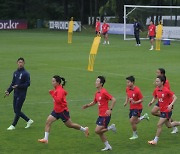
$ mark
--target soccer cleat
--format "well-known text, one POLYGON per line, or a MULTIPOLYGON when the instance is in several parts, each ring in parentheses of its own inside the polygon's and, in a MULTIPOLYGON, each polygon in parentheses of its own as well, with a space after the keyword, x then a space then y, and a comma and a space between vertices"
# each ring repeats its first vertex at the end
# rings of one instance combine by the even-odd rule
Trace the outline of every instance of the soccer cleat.
POLYGON ((150 120, 149 119, 149 117, 147 113, 144 114, 144 119, 150 120))
POLYGON ((152 141, 148 141, 148 144, 155 145, 157 145, 157 141, 156 143, 153 139, 152 141))
POLYGON ((171 134, 175 134, 178 133, 178 128, 177 127, 173 127, 173 132, 172 130, 171 134))
POLYGON ((152 51, 153 49, 153 47, 150 47, 152 48, 148 49, 152 51))
POLYGON ((48 144, 48 140, 44 139, 38 139, 38 142, 46 144, 48 144))
POLYGON ((27 123, 26 127, 24 128, 28 128, 32 125, 34 121, 30 119, 27 123))
POLYGON ((108 40, 107 44, 109 45, 110 44, 108 40))
POLYGON ((103 45, 107 44, 105 43, 107 42, 103 42, 103 45))
POLYGON ((7 130, 14 130, 15 128, 16 127, 12 125, 8 127, 7 130))
POLYGON ((132 140, 139 138, 138 137, 138 135, 134 135, 128 139, 132 140))
POLYGON ((141 44, 137 44, 140 46, 141 46, 141 44))
POLYGON ((112 147, 109 145, 107 146, 103 149, 101 149, 101 151, 105 151, 112 150, 112 147))
POLYGON ((116 133, 116 129, 115 124, 113 124, 109 127, 111 127, 110 131, 111 130, 115 133, 116 133))
POLYGON ((90 136, 89 135, 89 128, 87 127, 85 127, 85 132, 84 132, 86 137, 90 136))

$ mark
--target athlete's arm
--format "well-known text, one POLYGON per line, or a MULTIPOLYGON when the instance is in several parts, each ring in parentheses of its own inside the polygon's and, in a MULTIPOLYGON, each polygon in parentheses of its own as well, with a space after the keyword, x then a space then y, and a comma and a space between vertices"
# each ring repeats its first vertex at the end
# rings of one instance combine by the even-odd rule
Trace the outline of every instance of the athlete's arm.
POLYGON ((97 103, 93 101, 90 103, 85 105, 84 104, 82 108, 85 109, 96 104, 97 103))
POLYGON ((153 97, 152 101, 148 104, 149 107, 155 102, 157 98, 153 97))
POLYGON ((112 101, 111 105, 109 109, 109 110, 106 111, 106 113, 109 117, 111 114, 113 109, 116 102, 116 100, 113 96, 111 100, 112 101))
POLYGON ((173 105, 174 105, 175 102, 177 98, 176 95, 171 96, 173 97, 173 99, 171 103, 168 107, 169 110, 171 110, 173 105))
POLYGON ((128 99, 129 100, 127 95, 126 94, 126 99, 124 105, 125 107, 128 103, 128 99))

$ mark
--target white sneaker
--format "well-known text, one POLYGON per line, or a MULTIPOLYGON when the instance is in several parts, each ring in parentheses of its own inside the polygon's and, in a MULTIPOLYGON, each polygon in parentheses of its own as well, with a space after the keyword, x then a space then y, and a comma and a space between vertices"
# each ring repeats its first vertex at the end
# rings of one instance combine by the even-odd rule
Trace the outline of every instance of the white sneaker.
POLYGON ((101 149, 101 151, 105 151, 112 150, 112 147, 109 145, 107 146, 103 149, 101 149))
POLYGON ((103 44, 106 44, 106 42, 103 42, 103 44))
POLYGON ((30 119, 27 123, 26 127, 24 128, 28 128, 32 125, 34 121, 30 119))
POLYGON ((108 40, 107 44, 109 45, 110 44, 108 40))
POLYGON ((149 119, 149 117, 147 113, 144 114, 144 119, 150 120, 149 119))
POLYGON ((172 130, 171 134, 175 134, 178 133, 178 128, 177 127, 173 127, 173 132, 172 130))
POLYGON ((153 50, 153 47, 152 47, 148 50, 153 50))
POLYGON ((16 128, 12 125, 8 127, 7 130, 14 130, 16 128))
POLYGON ((137 44, 140 46, 141 46, 141 44, 137 44))
POLYGON ((138 137, 138 135, 134 135, 130 138, 128 139, 132 140, 139 138, 138 137))
POLYGON ((110 130, 111 130, 115 133, 116 133, 116 129, 115 124, 113 124, 110 126, 110 130))

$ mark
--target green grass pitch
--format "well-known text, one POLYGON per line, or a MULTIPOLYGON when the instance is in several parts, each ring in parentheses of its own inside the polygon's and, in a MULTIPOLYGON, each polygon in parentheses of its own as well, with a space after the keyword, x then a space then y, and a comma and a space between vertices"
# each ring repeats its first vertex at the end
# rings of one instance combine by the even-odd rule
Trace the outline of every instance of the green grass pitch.
MULTIPOLYGON (((101 153, 100 150, 104 145, 94 131, 96 125, 97 113, 97 105, 85 110, 81 109, 82 105, 90 102, 93 98, 96 90, 95 85, 95 80, 98 75, 104 75, 106 79, 105 87, 117 100, 112 116, 111 123, 115 123, 117 127, 117 133, 109 132, 105 133, 114 150, 103 153, 118 154, 141 153, 145 154, 156 153, 162 154, 179 152, 180 134, 171 135, 171 130, 164 127, 157 146, 149 146, 146 141, 153 139, 156 131, 157 117, 150 116, 150 122, 145 120, 138 124, 138 131, 139 139, 132 141, 128 140, 132 133, 128 118, 129 106, 124 107, 126 82, 125 77, 133 74, 136 78, 136 85, 139 86, 144 96, 144 108, 143 113, 150 113, 151 109, 147 105, 152 98, 153 84, 156 69, 160 67, 165 68, 167 77, 170 82, 171 88, 179 99, 180 85, 180 42, 171 42, 171 45, 161 45, 161 51, 149 51, 150 44, 148 40, 142 40, 142 47, 135 47, 135 41, 123 41, 122 36, 116 35, 109 35, 110 45, 102 45, 102 40, 95 61, 94 72, 87 72, 88 58, 91 46, 94 36, 94 32, 78 32, 73 34, 73 44, 67 44, 67 32, 43 30, 28 30, 24 31, 0 31, 0 153, 13 153, 18 154, 22 153, 33 154, 39 153, 86 154, 101 153), (51 113, 53 106, 52 100, 48 92, 52 88, 51 79, 54 74, 58 74, 66 78, 67 84, 65 88, 68 92, 67 100, 72 121, 89 127, 90 131, 90 135, 87 139, 82 132, 66 128, 60 120, 53 124, 49 138, 49 144, 44 146, 36 141, 44 136, 44 127, 47 116, 51 113), (16 61, 19 56, 25 57, 26 63, 25 68, 31 73, 31 85, 29 88, 26 100, 23 107, 23 111, 31 118, 35 121, 31 128, 27 129, 24 128, 26 123, 20 119, 15 131, 7 131, 6 129, 12 122, 14 115, 12 107, 12 95, 4 99, 4 92, 9 85, 12 79, 12 73, 17 68, 16 61)), ((173 113, 173 119, 180 120, 180 102, 178 98, 173 113)))

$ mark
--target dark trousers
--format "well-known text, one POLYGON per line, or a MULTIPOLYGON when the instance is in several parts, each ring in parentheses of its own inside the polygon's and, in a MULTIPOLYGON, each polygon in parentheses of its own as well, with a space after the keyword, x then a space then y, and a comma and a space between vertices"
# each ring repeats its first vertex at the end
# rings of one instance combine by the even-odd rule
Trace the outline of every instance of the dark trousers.
POLYGON ((22 107, 25 100, 25 97, 20 97, 14 96, 13 105, 15 115, 14 120, 12 124, 13 126, 17 126, 16 125, 20 117, 23 118, 27 123, 30 119, 22 112, 21 111, 22 107))
POLYGON ((142 44, 140 42, 139 33, 136 33, 134 34, 136 41, 137 44, 142 44))

